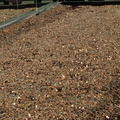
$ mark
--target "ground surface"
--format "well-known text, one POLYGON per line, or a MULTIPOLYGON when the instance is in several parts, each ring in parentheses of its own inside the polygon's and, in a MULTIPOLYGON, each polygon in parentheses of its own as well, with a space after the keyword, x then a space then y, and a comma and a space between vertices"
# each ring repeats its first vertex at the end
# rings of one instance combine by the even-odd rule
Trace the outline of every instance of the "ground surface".
POLYGON ((120 5, 102 6, 80 6, 76 8, 67 7, 60 5, 55 8, 48 11, 43 14, 23 21, 0 31, 0 107, 2 108, 0 111, 0 118, 6 120, 109 120, 118 120, 120 117, 119 90, 120 80, 119 82, 120 74, 120 5))

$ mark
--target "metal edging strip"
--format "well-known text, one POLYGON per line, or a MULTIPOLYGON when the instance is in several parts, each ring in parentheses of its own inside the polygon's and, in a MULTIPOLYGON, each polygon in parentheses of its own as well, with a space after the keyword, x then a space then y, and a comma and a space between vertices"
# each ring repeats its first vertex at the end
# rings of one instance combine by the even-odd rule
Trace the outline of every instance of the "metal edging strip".
POLYGON ((36 15, 39 14, 40 14, 46 11, 47 10, 48 10, 56 6, 62 2, 53 2, 48 4, 38 8, 33 11, 22 14, 12 18, 13 19, 10 19, 4 22, 0 23, 0 29, 2 29, 12 25, 25 19, 36 15))

